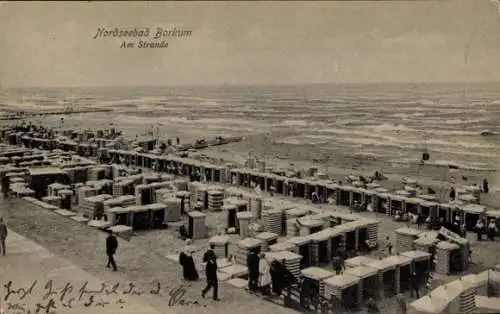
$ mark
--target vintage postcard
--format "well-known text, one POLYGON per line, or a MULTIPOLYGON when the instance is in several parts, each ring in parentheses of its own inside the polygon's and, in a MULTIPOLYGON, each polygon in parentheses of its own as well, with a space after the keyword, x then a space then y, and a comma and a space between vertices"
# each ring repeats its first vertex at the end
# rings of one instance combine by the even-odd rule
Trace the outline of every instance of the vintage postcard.
POLYGON ((260 313, 459 313, 500 312, 500 187, 500 2, 489 0, 397 0, 389 1, 21 1, 0 2, 0 313, 132 313, 137 314, 260 313))

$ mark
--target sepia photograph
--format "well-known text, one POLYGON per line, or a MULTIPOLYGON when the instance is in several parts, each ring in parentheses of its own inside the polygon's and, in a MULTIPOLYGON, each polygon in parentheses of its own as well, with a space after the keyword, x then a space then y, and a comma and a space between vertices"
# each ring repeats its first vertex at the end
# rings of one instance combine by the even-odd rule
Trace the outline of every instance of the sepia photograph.
POLYGON ((0 1, 0 314, 220 314, 366 313, 427 314, 500 313, 500 12, 500 0, 341 0, 331 1, 0 1))

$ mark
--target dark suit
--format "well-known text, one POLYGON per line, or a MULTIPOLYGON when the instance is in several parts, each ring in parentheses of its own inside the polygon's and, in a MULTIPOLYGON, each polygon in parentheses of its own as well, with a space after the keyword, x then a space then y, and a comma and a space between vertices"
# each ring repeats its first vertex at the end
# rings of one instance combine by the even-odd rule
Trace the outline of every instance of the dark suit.
POLYGON ((249 289, 251 290, 255 290, 258 288, 259 270, 259 263, 260 259, 258 255, 256 253, 252 252, 247 256, 247 265, 249 273, 249 289))
POLYGON ((8 177, 4 175, 1 179, 1 184, 2 192, 5 200, 6 199, 8 198, 8 194, 10 187, 10 181, 9 177, 8 177))
POLYGON ((218 289, 217 266, 217 258, 213 250, 209 249, 204 255, 203 260, 206 264, 206 273, 207 285, 202 292, 203 298, 207 292, 211 289, 213 289, 213 299, 216 300, 218 299, 218 289))
POLYGON ((107 237, 106 242, 106 250, 108 258, 108 262, 107 267, 112 266, 115 271, 117 270, 116 261, 115 263, 114 256, 115 252, 116 254, 116 250, 118 247, 118 243, 117 238, 113 235, 111 234, 107 237))

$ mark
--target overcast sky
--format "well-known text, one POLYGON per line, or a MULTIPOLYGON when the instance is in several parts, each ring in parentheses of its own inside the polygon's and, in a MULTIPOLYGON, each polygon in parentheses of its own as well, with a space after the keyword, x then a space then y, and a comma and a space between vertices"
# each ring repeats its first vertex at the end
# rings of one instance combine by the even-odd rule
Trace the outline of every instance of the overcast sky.
POLYGON ((368 82, 496 81, 500 81, 500 15, 497 8, 488 0, 439 1, 309 2, 205 3, 201 2, 175 3, 152 2, 90 3, 82 2, 24 3, 18 2, 2 3, 0 9, 0 86, 74 86, 276 84, 368 82), (167 28, 175 26, 193 31, 190 38, 168 38, 169 47, 153 49, 120 49, 121 40, 114 38, 92 39, 99 27, 149 27, 153 32, 157 26, 167 28))

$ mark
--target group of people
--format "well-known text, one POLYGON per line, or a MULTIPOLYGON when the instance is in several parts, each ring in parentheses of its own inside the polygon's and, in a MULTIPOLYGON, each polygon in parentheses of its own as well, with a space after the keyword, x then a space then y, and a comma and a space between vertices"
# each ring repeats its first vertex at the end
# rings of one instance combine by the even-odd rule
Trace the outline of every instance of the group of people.
POLYGON ((495 237, 498 232, 498 228, 495 219, 490 219, 490 220, 487 226, 485 225, 484 220, 485 219, 479 218, 476 223, 475 227, 474 228, 477 236, 477 240, 480 241, 483 239, 483 235, 486 234, 488 239, 492 241, 495 241, 495 237))
POLYGON ((296 280, 292 273, 288 270, 284 264, 284 261, 272 260, 274 259, 269 260, 264 253, 259 253, 256 249, 252 249, 247 256, 247 264, 249 276, 248 285, 248 290, 255 292, 259 291, 264 295, 269 296, 273 294, 279 296, 281 295, 284 290, 288 290, 292 284, 296 283, 296 280))
MULTIPOLYGON (((464 223, 459 216, 455 216, 452 223, 450 222, 445 222, 445 217, 430 217, 432 216, 423 217, 422 215, 418 215, 410 214, 411 217, 410 222, 415 223, 420 227, 422 225, 426 225, 428 229, 435 230, 439 230, 442 226, 457 234, 464 238, 466 237, 467 233, 467 227, 464 223)), ((474 227, 474 232, 476 233, 478 241, 482 241, 485 234, 488 240, 495 241, 496 236, 498 233, 499 229, 497 224, 497 220, 492 218, 488 221, 485 217, 479 217, 474 227)))
MULTIPOLYGON (((296 282, 296 279, 284 265, 283 261, 268 261, 264 253, 259 254, 258 250, 251 250, 247 256, 248 278, 248 289, 253 292, 259 292, 266 296, 277 295, 281 295, 283 291, 289 288, 292 284, 296 282)), ((202 298, 212 289, 214 301, 218 299, 217 257, 214 251, 214 245, 211 245, 209 249, 203 254, 203 262, 205 265, 205 272, 207 284, 202 293, 202 298)), ((191 240, 187 239, 186 244, 179 255, 179 262, 183 270, 183 277, 185 281, 197 281, 200 277, 196 268, 193 256, 195 250, 191 245, 191 240)))
MULTIPOLYGON (((476 234, 478 242, 483 240, 483 235, 487 234, 487 239, 492 240, 490 241, 495 241, 496 234, 498 233, 498 227, 495 219, 490 219, 488 223, 484 217, 479 217, 474 227, 474 231, 476 234)), ((461 220, 459 216, 455 216, 453 224, 444 224, 444 227, 457 234, 464 238, 467 236, 467 226, 461 220)))
MULTIPOLYGON (((218 301, 218 288, 217 265, 217 257, 214 251, 214 246, 212 243, 209 249, 203 254, 203 261, 205 264, 205 272, 207 284, 205 288, 202 291, 202 297, 204 298, 208 291, 212 289, 213 295, 213 300, 218 301)), ((186 281, 198 281, 200 277, 197 271, 193 255, 196 251, 191 244, 192 243, 190 239, 186 239, 186 244, 179 255, 179 262, 182 267, 183 273, 183 279, 186 281)))

